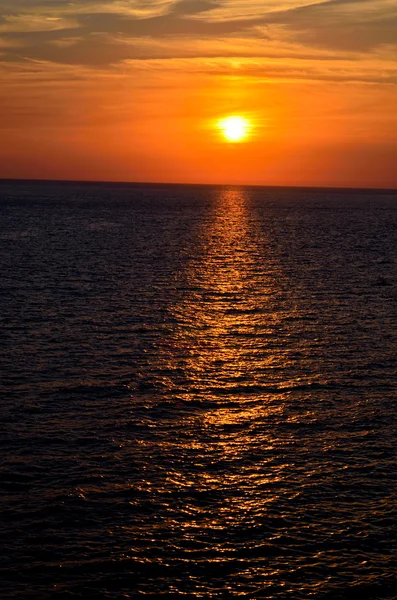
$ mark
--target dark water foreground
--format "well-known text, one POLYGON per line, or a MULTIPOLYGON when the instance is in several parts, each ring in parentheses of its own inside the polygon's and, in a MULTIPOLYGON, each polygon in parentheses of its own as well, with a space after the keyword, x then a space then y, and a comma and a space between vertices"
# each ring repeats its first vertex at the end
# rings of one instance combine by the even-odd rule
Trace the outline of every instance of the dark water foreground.
POLYGON ((397 194, 286 190, 4 183, 0 185, 1 335, 1 527, 1 599, 47 599, 210 598, 255 598, 317 600, 391 599, 397 597, 396 523, 397 255, 397 194))

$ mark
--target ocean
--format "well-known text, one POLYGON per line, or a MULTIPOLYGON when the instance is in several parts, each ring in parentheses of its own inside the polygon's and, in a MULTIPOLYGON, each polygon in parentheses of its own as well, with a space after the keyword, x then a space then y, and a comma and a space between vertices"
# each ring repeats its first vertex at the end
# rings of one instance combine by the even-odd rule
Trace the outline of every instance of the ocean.
POLYGON ((0 185, 1 338, 0 475, 1 600, 177 598, 197 599, 264 598, 275 600, 389 600, 397 597, 396 404, 397 368, 397 191, 123 184, 93 184, 3 181, 0 185))

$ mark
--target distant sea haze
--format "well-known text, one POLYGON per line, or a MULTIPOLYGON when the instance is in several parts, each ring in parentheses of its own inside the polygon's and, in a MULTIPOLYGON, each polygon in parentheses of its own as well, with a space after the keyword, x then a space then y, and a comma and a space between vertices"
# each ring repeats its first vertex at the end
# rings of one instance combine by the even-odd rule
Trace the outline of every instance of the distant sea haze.
POLYGON ((2 600, 178 598, 200 599, 265 598, 273 600, 391 600, 396 598, 397 515, 395 470, 397 362, 397 191, 64 183, 0 182, 1 342, 0 422, 1 426, 0 515, 2 600))

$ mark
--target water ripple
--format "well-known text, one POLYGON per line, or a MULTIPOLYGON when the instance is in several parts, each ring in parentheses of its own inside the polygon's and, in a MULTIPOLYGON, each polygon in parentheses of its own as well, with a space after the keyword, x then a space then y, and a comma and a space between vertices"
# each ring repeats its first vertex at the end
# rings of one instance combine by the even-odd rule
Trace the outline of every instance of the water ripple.
POLYGON ((397 380, 396 360, 397 197, 377 193, 184 187, 77 186, 73 184, 0 184, 2 227, 0 244, 5 286, 0 301, 3 340, 0 352, 2 361, 0 445, 3 459, 0 472, 3 600, 91 598, 118 600, 139 597, 234 598, 318 600, 396 599, 395 395, 397 380))

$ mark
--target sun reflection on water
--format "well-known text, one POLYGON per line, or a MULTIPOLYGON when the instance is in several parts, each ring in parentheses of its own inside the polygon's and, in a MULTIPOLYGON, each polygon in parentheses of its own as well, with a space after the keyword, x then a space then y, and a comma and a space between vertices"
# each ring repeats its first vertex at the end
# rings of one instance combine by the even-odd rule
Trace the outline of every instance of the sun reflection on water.
MULTIPOLYGON (((253 395, 257 397, 263 384, 257 375, 272 367, 273 354, 258 342, 275 323, 270 300, 277 292, 274 278, 264 271, 261 256, 263 249, 263 232, 257 232, 254 217, 250 214, 249 201, 249 192, 241 189, 220 190, 214 200, 211 215, 202 228, 200 261, 191 263, 185 275, 190 293, 178 304, 172 307, 173 316, 177 324, 173 340, 174 350, 169 361, 175 361, 175 351, 183 369, 185 380, 183 397, 193 400, 199 395, 209 400, 216 397, 218 402, 223 398, 229 403, 234 400, 238 405, 238 409, 225 411, 221 408, 206 413, 204 420, 221 423, 244 420, 243 414, 257 409, 252 408, 253 395), (244 406, 247 402, 251 406, 247 410, 244 406)), ((263 402, 258 409, 263 411, 263 402)))
MULTIPOLYGON (((278 453, 289 445, 278 437, 266 423, 282 419, 288 391, 273 393, 269 386, 276 387, 274 374, 278 366, 270 341, 281 318, 274 309, 274 300, 279 292, 274 265, 266 263, 266 235, 260 227, 251 204, 250 192, 242 189, 224 189, 215 192, 212 202, 200 224, 198 248, 177 280, 178 298, 169 309, 169 320, 173 325, 159 347, 158 363, 152 369, 159 374, 157 392, 147 406, 160 406, 160 414, 168 423, 163 432, 155 417, 147 423, 154 438, 147 442, 147 453, 171 457, 169 468, 156 475, 162 483, 158 484, 158 493, 187 494, 189 498, 181 509, 186 520, 173 525, 184 539, 198 540, 206 532, 212 536, 231 528, 248 526, 277 499, 271 488, 283 479, 283 469, 277 459, 278 453)), ((226 550, 220 545, 218 556, 226 550)))

